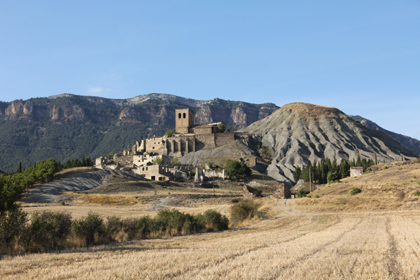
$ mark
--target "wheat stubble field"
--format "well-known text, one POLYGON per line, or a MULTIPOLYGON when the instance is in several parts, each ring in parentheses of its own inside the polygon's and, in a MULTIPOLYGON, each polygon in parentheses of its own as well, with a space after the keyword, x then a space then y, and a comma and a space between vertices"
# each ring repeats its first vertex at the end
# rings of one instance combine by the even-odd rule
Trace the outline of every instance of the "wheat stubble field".
POLYGON ((420 275, 420 248, 418 232, 420 232, 420 212, 416 211, 378 213, 323 214, 285 213, 255 223, 245 228, 220 232, 134 242, 108 246, 99 246, 73 251, 12 257, 1 260, 0 279, 163 279, 418 279, 420 275))

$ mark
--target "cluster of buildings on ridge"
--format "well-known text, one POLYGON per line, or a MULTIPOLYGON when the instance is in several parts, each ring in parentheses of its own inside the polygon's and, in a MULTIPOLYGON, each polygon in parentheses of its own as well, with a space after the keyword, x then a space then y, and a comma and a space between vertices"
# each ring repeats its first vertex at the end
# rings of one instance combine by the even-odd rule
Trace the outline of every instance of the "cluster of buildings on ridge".
MULTIPOLYGON (((186 181, 189 175, 189 171, 180 167, 169 167, 170 158, 179 158, 191 152, 195 152, 207 148, 215 148, 226 144, 235 140, 235 134, 232 132, 220 131, 221 123, 215 123, 204 125, 194 125, 194 111, 188 109, 176 109, 175 116, 175 132, 171 135, 167 135, 160 137, 156 136, 139 141, 129 149, 122 151, 114 156, 113 160, 109 161, 105 158, 97 158, 95 161, 95 167, 103 169, 129 169, 140 175, 142 175, 147 179, 165 181, 176 179, 186 181), (153 163, 160 161, 160 164, 153 163)), ((218 177, 225 178, 224 171, 218 172, 208 169, 202 170, 197 168, 195 176, 197 181, 201 181, 205 176, 218 177)))

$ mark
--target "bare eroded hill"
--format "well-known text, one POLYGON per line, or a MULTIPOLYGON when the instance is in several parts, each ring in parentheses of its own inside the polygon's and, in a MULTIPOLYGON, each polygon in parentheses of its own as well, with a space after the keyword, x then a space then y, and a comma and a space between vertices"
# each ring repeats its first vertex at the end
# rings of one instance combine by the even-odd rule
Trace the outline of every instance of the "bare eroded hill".
POLYGON ((406 158, 415 158, 418 154, 406 148, 382 132, 371 130, 358 123, 341 111, 335 108, 303 103, 292 103, 282 107, 271 115, 244 128, 241 132, 256 134, 261 140, 263 145, 274 149, 273 160, 267 170, 268 175, 280 181, 291 183, 293 179, 293 172, 297 166, 301 166, 327 158, 338 161, 360 157, 365 158, 374 158, 375 154, 380 161, 389 161, 400 160, 402 155, 406 158))

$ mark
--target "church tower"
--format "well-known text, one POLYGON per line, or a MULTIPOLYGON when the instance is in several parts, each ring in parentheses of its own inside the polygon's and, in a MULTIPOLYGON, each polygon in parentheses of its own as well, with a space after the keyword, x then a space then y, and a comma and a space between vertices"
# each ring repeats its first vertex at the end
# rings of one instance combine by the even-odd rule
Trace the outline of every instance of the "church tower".
POLYGON ((175 114, 175 123, 176 121, 175 132, 178 133, 182 133, 180 134, 192 132, 192 128, 194 124, 194 113, 191 109, 187 108, 185 109, 176 109, 175 114))

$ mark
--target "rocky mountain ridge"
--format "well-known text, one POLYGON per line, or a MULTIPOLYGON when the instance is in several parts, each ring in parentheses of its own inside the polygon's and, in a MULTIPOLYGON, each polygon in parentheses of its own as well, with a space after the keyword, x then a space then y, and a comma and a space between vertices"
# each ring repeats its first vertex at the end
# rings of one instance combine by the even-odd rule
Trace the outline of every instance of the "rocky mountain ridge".
POLYGON ((64 161, 70 158, 80 158, 84 156, 98 157, 113 152, 117 152, 139 140, 156 135, 163 135, 167 129, 174 129, 175 123, 175 109, 182 108, 190 108, 195 111, 195 124, 203 124, 222 121, 228 126, 233 126, 239 129, 267 116, 279 108, 273 103, 255 104, 238 101, 230 101, 216 98, 212 100, 196 100, 173 95, 152 93, 127 99, 111 99, 98 97, 64 94, 43 98, 34 98, 27 100, 16 100, 12 102, 0 102, 0 170, 15 170, 20 160, 26 166, 40 160, 51 158, 64 161))
POLYGON ((381 161, 401 160, 402 155, 405 159, 417 157, 417 153, 405 147, 382 132, 369 129, 357 122, 341 111, 335 108, 305 103, 292 103, 283 106, 271 115, 250 125, 246 128, 240 130, 241 132, 255 134, 264 145, 273 149, 272 161, 267 170, 267 174, 276 179, 289 184, 293 182, 293 172, 297 166, 302 166, 328 158, 339 161, 343 159, 351 160, 359 156, 363 158, 372 158, 376 157, 381 161))

